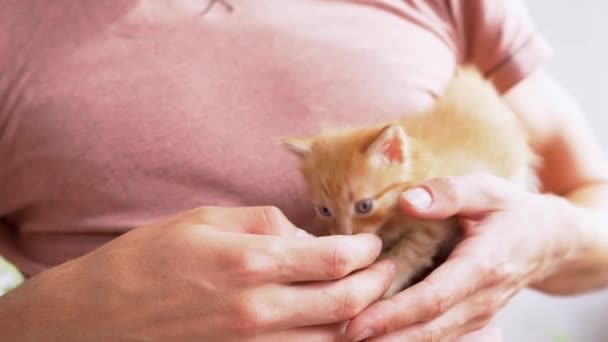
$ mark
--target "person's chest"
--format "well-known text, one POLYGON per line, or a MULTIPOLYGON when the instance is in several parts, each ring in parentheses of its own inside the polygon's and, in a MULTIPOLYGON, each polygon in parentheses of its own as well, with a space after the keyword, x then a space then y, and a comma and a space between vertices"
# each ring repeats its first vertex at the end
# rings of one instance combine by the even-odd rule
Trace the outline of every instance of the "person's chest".
POLYGON ((272 137, 315 133, 321 126, 372 123, 396 118, 424 108, 449 79, 455 62, 454 50, 442 39, 406 16, 412 8, 372 5, 356 1, 336 1, 232 0, 234 11, 228 12, 219 2, 205 15, 192 15, 179 24, 155 23, 148 12, 136 6, 110 17, 95 16, 95 9, 81 9, 95 26, 90 35, 71 43, 68 33, 61 48, 32 51, 14 78, 10 110, 0 114, 4 130, 0 152, 4 164, 0 172, 0 181, 8 185, 0 193, 0 216, 6 216, 24 232, 41 230, 74 231, 98 230, 119 231, 198 205, 277 205, 299 224, 305 224, 310 213, 295 161, 272 137))

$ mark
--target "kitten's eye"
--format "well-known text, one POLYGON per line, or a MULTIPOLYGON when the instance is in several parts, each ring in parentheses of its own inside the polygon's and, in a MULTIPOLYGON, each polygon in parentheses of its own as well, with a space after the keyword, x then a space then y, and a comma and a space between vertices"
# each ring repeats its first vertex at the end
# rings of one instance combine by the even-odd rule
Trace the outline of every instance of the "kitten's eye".
POLYGON ((355 209, 356 213, 360 214, 364 214, 368 213, 372 210, 373 206, 373 200, 370 198, 359 201, 355 205, 355 209))
POLYGON ((332 213, 330 209, 324 206, 318 206, 317 209, 318 213, 322 216, 327 217, 331 217, 332 215, 332 213))

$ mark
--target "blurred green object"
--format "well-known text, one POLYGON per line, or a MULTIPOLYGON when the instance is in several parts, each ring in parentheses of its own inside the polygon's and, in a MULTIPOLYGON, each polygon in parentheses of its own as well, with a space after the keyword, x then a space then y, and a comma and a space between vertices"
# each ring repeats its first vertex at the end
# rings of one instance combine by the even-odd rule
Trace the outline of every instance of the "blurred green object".
POLYGON ((552 331, 548 331, 548 335, 550 335, 551 336, 553 341, 556 342, 571 342, 571 340, 569 337, 562 333, 557 330, 550 330, 552 331))
POLYGON ((1 257, 0 258, 0 295, 2 295, 18 286, 23 282, 24 278, 20 272, 11 264, 1 257))

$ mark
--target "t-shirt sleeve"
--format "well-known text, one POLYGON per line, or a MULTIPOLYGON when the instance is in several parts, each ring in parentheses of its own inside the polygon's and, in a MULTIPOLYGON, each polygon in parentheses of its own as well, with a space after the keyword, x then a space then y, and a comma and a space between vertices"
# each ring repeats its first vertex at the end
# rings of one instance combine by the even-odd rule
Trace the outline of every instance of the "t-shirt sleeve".
POLYGON ((522 0, 448 0, 460 50, 461 62, 477 66, 483 74, 495 84, 500 93, 504 93, 536 69, 546 63, 552 54, 552 49, 544 38, 536 29, 529 13, 522 0))

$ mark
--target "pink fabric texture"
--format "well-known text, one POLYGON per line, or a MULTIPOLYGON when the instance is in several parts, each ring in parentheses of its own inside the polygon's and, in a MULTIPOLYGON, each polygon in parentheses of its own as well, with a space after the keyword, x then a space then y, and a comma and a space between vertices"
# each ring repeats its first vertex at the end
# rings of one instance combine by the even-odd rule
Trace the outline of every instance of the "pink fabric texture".
POLYGON ((311 230, 311 210, 293 158, 271 139, 276 136, 311 134, 326 125, 355 125, 397 118, 423 109, 440 93, 458 63, 475 63, 504 92, 545 61, 551 52, 534 28, 519 0, 401 1, 332 0, 228 0, 233 10, 217 2, 204 14, 208 0, 170 1, 119 0, 109 1, 85 0, 46 1, 30 0, 6 0, 0 9, 0 253, 30 275, 86 253, 129 229, 199 206, 277 205, 298 225, 311 230))

